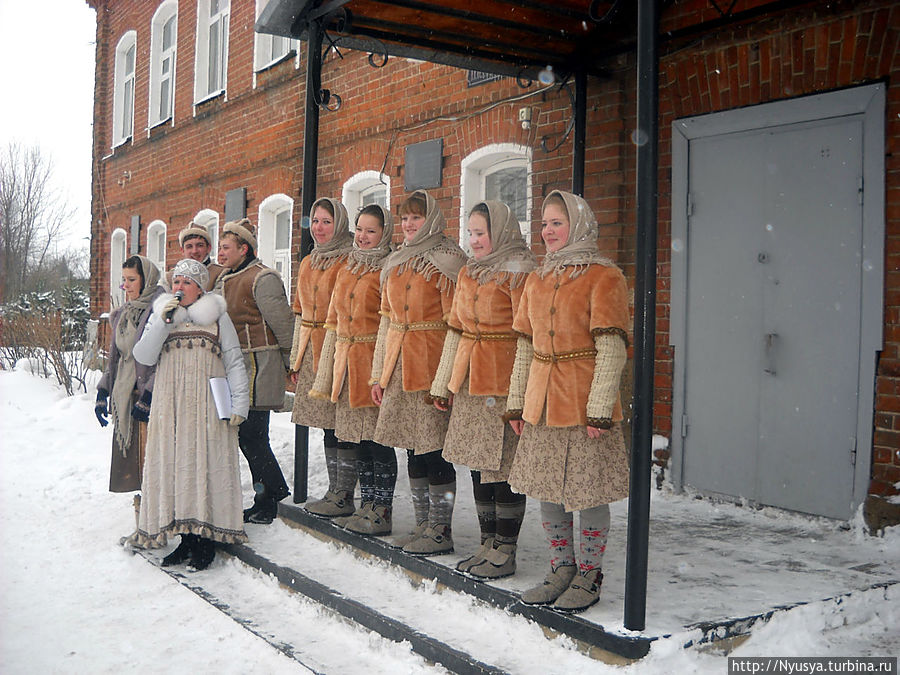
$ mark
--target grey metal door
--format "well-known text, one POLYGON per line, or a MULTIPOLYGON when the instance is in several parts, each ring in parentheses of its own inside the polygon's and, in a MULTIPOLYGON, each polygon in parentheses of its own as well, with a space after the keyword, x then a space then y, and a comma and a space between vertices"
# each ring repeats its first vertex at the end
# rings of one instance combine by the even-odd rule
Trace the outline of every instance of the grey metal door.
POLYGON ((860 344, 862 120, 853 116, 691 140, 689 148, 685 384, 683 482, 704 491, 746 498, 759 503, 838 518, 849 518, 853 491, 860 344))

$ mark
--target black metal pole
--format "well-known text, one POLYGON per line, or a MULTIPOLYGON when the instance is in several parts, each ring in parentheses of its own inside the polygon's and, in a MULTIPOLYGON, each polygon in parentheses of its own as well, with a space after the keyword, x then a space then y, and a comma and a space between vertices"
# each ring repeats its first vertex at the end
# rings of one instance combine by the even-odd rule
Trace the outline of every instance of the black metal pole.
POLYGON ((585 161, 587 76, 584 68, 578 68, 575 73, 575 99, 574 122, 573 157, 573 169, 572 192, 580 196, 584 196, 585 161))
MULTIPOLYGON (((303 162, 302 175, 301 198, 300 259, 304 257, 311 251, 313 244, 308 221, 305 220, 315 200, 317 187, 319 112, 317 100, 320 83, 320 75, 322 56, 322 32, 321 25, 315 21, 308 24, 306 83, 303 162)), ((301 425, 295 425, 295 446, 293 503, 305 502, 308 497, 308 427, 301 425)), ((295 396, 306 392, 295 392, 295 396)))
POLYGON ((634 337, 635 342, 633 417, 624 614, 626 629, 640 631, 645 628, 650 500, 650 475, 653 420, 653 389, 655 345, 658 130, 658 13, 656 0, 638 0, 637 57, 637 129, 634 136, 637 147, 637 183, 636 188, 637 224, 634 337))

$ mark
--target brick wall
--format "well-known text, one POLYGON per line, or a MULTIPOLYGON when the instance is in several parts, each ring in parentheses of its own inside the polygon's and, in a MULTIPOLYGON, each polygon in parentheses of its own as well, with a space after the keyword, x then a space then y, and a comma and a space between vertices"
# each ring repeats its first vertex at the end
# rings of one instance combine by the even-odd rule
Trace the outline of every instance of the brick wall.
MULTIPOLYGON (((110 0, 92 0, 98 11, 95 116, 91 306, 94 317, 108 309, 109 235, 116 226, 128 230, 131 215, 139 214, 144 226, 157 218, 168 223, 168 264, 178 258, 177 232, 203 207, 224 215, 224 194, 234 187, 247 187, 247 214, 255 221, 259 203, 274 192, 294 198, 294 249, 299 253, 300 191, 302 176, 305 43, 301 43, 300 68, 289 58, 253 78, 253 3, 232 3, 227 94, 195 107, 193 85, 196 3, 179 3, 174 125, 167 123, 147 132, 150 20, 157 4, 110 0), (120 36, 129 29, 138 31, 134 141, 110 151, 114 50, 120 36), (132 179, 120 187, 116 179, 130 170, 132 179)), ((322 86, 341 96, 343 104, 338 112, 321 111, 317 193, 340 196, 343 183, 358 171, 383 169, 391 178, 390 202, 395 213, 404 196, 404 147, 435 138, 444 139, 442 187, 432 190, 447 218, 450 237, 459 231, 461 165, 466 156, 489 143, 512 143, 532 148, 532 229, 535 252, 544 253, 539 236, 540 202, 550 190, 572 186, 572 136, 551 152, 541 150, 542 139, 552 148, 560 142, 572 115, 567 94, 520 87, 510 77, 468 89, 464 70, 392 57, 384 68, 370 68, 365 54, 342 49, 342 59, 330 52, 322 71, 322 86), (516 120, 519 107, 533 108, 533 128, 524 131, 516 120)), ((839 1, 802 4, 745 22, 720 25, 711 33, 666 39, 661 43, 660 100, 659 228, 654 431, 671 436, 673 354, 669 344, 671 182, 671 123, 675 119, 877 81, 897 81, 900 10, 887 0, 839 1)), ((588 80, 585 195, 599 219, 603 247, 634 279, 635 215, 635 67, 633 55, 621 53, 602 64, 611 76, 588 80)), ((879 361, 871 494, 896 494, 893 483, 900 480, 900 166, 892 151, 900 132, 900 95, 896 86, 888 86, 886 155, 887 221, 884 350, 879 361)), ((699 21, 722 21, 721 15, 708 0, 684 0, 667 7, 662 17, 663 35, 675 34, 699 21)), ((732 11, 739 13, 761 6, 763 0, 738 0, 732 11)), ((147 251, 144 228, 140 251, 147 251)))

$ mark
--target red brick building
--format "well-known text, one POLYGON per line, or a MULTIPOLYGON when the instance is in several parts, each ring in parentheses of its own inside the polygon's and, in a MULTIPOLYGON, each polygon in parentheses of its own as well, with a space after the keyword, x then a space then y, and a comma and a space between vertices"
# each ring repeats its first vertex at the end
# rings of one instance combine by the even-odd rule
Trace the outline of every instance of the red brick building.
MULTIPOLYGON (((671 439, 670 450, 658 454, 675 486, 844 519, 865 501, 870 522, 897 518, 888 499, 900 486, 900 166, 893 150, 900 136, 900 7, 886 0, 799 2, 685 0, 661 5, 659 100, 659 195, 654 430, 671 439)), ((265 1, 189 0, 137 3, 120 0, 88 0, 98 16, 94 137, 91 294, 95 318, 109 310, 123 256, 139 251, 169 267, 179 256, 177 233, 193 219, 216 230, 231 214, 245 215, 260 226, 260 257, 290 278, 296 273, 301 240, 306 44, 253 31, 265 1)), ((571 90, 505 77, 475 84, 468 70, 392 56, 380 69, 370 65, 368 54, 339 47, 325 56, 320 85, 332 95, 321 113, 318 144, 317 194, 343 197, 351 213, 366 200, 386 199, 395 214, 411 175, 410 162, 435 158, 430 140, 439 146, 436 195, 454 237, 468 208, 487 195, 512 200, 538 254, 541 198, 553 189, 572 189, 573 153, 571 90)), ((633 280, 635 267, 635 143, 645 142, 636 131, 634 30, 626 11, 619 19, 622 38, 610 43, 587 82, 584 194, 599 220, 603 246, 633 280)), ((589 18, 589 1, 563 3, 589 18)))

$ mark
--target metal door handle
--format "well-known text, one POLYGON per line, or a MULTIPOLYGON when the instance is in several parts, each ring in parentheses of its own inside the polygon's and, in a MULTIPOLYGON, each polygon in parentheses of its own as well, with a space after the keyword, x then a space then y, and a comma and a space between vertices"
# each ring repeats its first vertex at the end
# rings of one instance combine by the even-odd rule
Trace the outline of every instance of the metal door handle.
POLYGON ((767 367, 764 370, 767 374, 774 375, 776 374, 775 363, 775 354, 778 335, 777 333, 769 333, 765 335, 765 354, 767 367))

